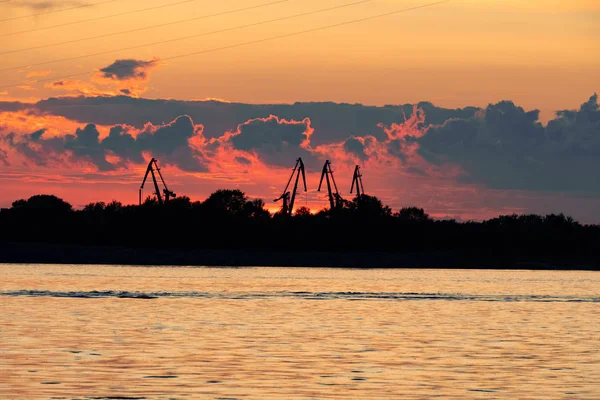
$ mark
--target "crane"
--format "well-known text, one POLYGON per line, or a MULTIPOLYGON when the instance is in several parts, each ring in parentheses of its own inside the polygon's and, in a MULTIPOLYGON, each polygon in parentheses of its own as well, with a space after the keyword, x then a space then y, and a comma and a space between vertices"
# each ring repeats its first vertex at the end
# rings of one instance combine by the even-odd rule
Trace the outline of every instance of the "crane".
POLYGON ((343 201, 342 197, 339 194, 338 190, 331 167, 331 162, 327 159, 323 167, 322 173, 319 184, 318 191, 321 191, 322 184, 325 177, 325 179, 327 184, 328 196, 330 204, 330 210, 338 209, 342 207, 343 201), (334 190, 332 192, 332 185, 334 190))
POLYGON ((304 190, 306 193, 307 189, 304 164, 301 158, 296 159, 296 164, 285 188, 282 195, 278 198, 273 201, 278 202, 279 200, 283 200, 282 213, 285 215, 292 215, 293 208, 295 199, 297 192, 300 174, 301 174, 303 178, 304 190), (288 191, 289 186, 295 174, 296 175, 294 187, 292 192, 288 191))
POLYGON ((352 184, 350 192, 351 193, 353 192, 355 185, 356 187, 357 198, 364 194, 364 189, 362 179, 362 175, 360 172, 360 166, 356 165, 353 177, 352 184))
POLYGON ((151 175, 155 190, 155 194, 157 198, 159 204, 163 204, 163 202, 168 202, 171 197, 177 197, 175 193, 169 190, 166 184, 158 166, 156 158, 152 158, 149 163, 142 183, 139 190, 139 204, 142 205, 142 194, 144 186, 149 174, 151 175), (157 172, 164 187, 163 191, 164 197, 164 201, 155 175, 155 171, 157 172))

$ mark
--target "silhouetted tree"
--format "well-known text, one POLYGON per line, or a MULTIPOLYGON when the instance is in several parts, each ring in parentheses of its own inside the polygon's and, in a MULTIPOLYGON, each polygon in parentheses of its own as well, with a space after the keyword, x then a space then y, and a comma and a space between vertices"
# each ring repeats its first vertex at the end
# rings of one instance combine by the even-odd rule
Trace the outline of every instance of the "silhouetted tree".
POLYGON ((145 199, 143 203, 142 202, 142 207, 147 208, 151 208, 155 207, 159 205, 158 200, 155 196, 152 196, 148 195, 145 199))
POLYGON ((210 195, 202 204, 202 206, 205 210, 213 215, 220 215, 239 216, 244 214, 245 208, 248 201, 249 200, 243 192, 237 189, 233 190, 224 189, 220 189, 210 195))
POLYGON ((101 213, 105 211, 106 205, 104 202, 93 202, 84 206, 83 211, 83 212, 88 213, 101 213))
POLYGON ((114 200, 107 204, 105 208, 106 212, 111 213, 117 213, 122 211, 123 210, 123 206, 122 203, 117 201, 118 200, 114 200))
POLYGON ((300 206, 302 207, 297 208, 294 213, 294 216, 299 217, 309 217, 312 215, 311 212, 310 208, 309 208, 305 206, 300 206))
POLYGON ((72 211, 72 206, 68 203, 61 199, 53 195, 35 195, 26 200, 18 200, 13 203, 13 207, 17 208, 33 210, 41 210, 59 212, 67 212, 72 211))
POLYGON ((192 207, 192 203, 189 197, 185 196, 181 196, 170 199, 168 203, 167 203, 170 208, 175 209, 180 209, 182 210, 187 209, 191 209, 192 207))
POLYGON ((255 200, 250 200, 245 203, 244 207, 245 215, 251 218, 269 218, 271 215, 269 211, 265 207, 265 202, 261 199, 253 199, 255 200))
POLYGON ((505 215, 482 222, 462 222, 433 220, 422 208, 406 207, 393 214, 390 208, 375 196, 362 195, 348 202, 348 206, 334 212, 324 209, 313 215, 309 209, 301 206, 296 209, 293 217, 277 214, 271 216, 262 199, 249 199, 241 190, 217 190, 203 202, 191 200, 184 196, 172 199, 167 203, 159 205, 155 197, 148 197, 142 206, 122 204, 116 201, 91 203, 75 212, 69 203, 55 196, 41 195, 14 202, 12 208, 0 210, 0 239, 7 241, 22 241, 159 248, 254 249, 319 251, 323 250, 415 252, 422 251, 460 251, 469 256, 477 252, 503 262, 520 259, 542 260, 555 258, 595 260, 600 264, 600 227, 595 225, 583 226, 564 214, 536 215, 505 215))
POLYGON ((383 204, 381 200, 374 196, 363 194, 359 196, 355 197, 349 205, 349 210, 354 214, 362 218, 374 218, 378 219, 392 216, 392 211, 390 207, 383 204))
POLYGON ((21 208, 21 209, 26 207, 27 205, 27 200, 21 199, 19 200, 17 200, 12 203, 12 208, 17 209, 21 208))
POLYGON ((395 217, 403 221, 417 222, 421 223, 431 221, 431 219, 427 213, 421 208, 415 207, 405 207, 398 212, 394 214, 394 218, 395 217))

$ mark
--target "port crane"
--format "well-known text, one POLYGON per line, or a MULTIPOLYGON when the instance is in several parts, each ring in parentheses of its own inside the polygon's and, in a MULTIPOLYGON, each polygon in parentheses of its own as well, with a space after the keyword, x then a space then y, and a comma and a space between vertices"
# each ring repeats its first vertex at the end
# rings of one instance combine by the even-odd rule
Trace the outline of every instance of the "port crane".
POLYGON ((158 203, 162 205, 164 203, 168 202, 172 198, 176 197, 175 193, 169 190, 166 184, 158 166, 156 158, 152 158, 149 163, 143 180, 141 185, 139 189, 139 204, 142 205, 142 197, 143 189, 149 174, 151 175, 155 190, 155 194, 157 198, 158 203), (155 171, 157 172, 162 183, 164 187, 162 191, 164 195, 164 201, 156 178, 155 171))
POLYGON ((296 197, 300 175, 302 175, 303 180, 304 190, 306 193, 307 189, 304 164, 301 158, 298 158, 294 168, 282 195, 278 198, 273 201, 278 202, 279 200, 283 200, 282 210, 282 214, 291 216, 293 211, 294 202, 296 197), (291 193, 288 189, 292 180, 294 177, 296 175, 295 181, 293 189, 291 193))
POLYGON ((320 193, 323 182, 324 178, 325 179, 327 186, 329 202, 330 202, 330 210, 338 209, 342 207, 343 203, 343 200, 339 193, 334 177, 332 169, 330 160, 326 160, 325 164, 324 164, 318 190, 320 193))
POLYGON ((357 197, 359 197, 364 194, 364 189, 362 179, 362 175, 360 171, 360 166, 356 165, 353 177, 352 184, 350 192, 351 193, 353 192, 355 185, 356 187, 356 191, 357 197))

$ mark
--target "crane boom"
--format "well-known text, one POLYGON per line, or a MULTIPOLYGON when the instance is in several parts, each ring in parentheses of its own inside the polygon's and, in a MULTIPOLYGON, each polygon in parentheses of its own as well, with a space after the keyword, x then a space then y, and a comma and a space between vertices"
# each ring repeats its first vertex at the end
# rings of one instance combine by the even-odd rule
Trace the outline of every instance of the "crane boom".
POLYGON ((157 182, 156 177, 154 173, 154 171, 151 167, 151 170, 150 170, 153 182, 155 189, 155 193, 156 193, 159 204, 163 204, 163 202, 162 198, 160 194, 160 190, 157 182))
POLYGON ((328 195, 331 210, 341 207, 343 200, 338 191, 337 185, 335 181, 332 169, 330 160, 326 160, 325 164, 324 164, 320 181, 318 191, 321 191, 322 184, 324 179, 325 179, 327 185, 328 195))
POLYGON ((142 183, 139 189, 139 204, 142 205, 142 193, 149 174, 152 178, 153 183, 155 190, 155 194, 157 198, 158 203, 162 205, 164 202, 168 202, 171 197, 177 197, 175 193, 169 190, 163 177, 159 167, 155 158, 152 158, 148 164, 142 183), (158 172, 159 177, 164 187, 163 191, 164 195, 164 201, 156 178, 155 171, 158 172))
POLYGON ((351 194, 353 191, 356 185, 356 189, 357 197, 360 197, 363 193, 364 195, 364 189, 362 179, 362 175, 360 172, 360 166, 356 165, 353 177, 352 184, 350 192, 351 194))
POLYGON ((301 158, 298 158, 283 193, 279 198, 274 200, 276 202, 283 199, 283 205, 282 210, 283 214, 290 215, 292 214, 298 187, 300 175, 302 175, 303 180, 304 190, 306 193, 307 189, 304 164, 301 158), (290 193, 288 189, 294 177, 296 174, 293 191, 290 193))

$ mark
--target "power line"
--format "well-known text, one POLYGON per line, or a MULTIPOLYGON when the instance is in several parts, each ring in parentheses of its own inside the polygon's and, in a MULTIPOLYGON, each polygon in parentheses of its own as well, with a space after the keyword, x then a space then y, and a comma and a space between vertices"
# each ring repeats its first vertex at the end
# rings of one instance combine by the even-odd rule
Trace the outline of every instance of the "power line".
POLYGON ((53 10, 32 14, 4 19, 0 20, 0 23, 15 20, 49 14, 77 9, 95 6, 115 2, 120 0, 107 0, 101 2, 89 4, 85 4, 68 8, 65 8, 57 10, 53 10))
POLYGON ((197 1, 198 0, 185 0, 181 1, 157 6, 140 9, 103 16, 86 19, 59 24, 31 29, 0 34, 0 37, 10 36, 14 35, 27 33, 50 29, 78 24, 88 22, 90 22, 121 16, 158 9, 170 7, 197 1))
POLYGON ((32 64, 23 65, 15 67, 0 69, 1 72, 39 66, 67 61, 71 61, 94 56, 109 54, 122 51, 131 50, 184 40, 204 36, 236 30, 285 20, 304 16, 317 14, 323 12, 335 10, 360 4, 375 1, 373 0, 361 0, 359 1, 307 12, 248 24, 212 31, 166 40, 123 48, 88 54, 66 58, 32 64))
MULTIPOLYGON (((281 39, 328 29, 366 21, 393 15, 434 6, 444 3, 450 2, 451 0, 440 1, 398 10, 390 12, 328 25, 318 27, 276 36, 251 41, 243 42, 227 46, 208 49, 190 53, 182 54, 161 59, 161 61, 171 60, 224 50, 281 39)), ((49 78, 9 85, 0 86, 0 89, 15 87, 27 84, 38 83, 89 75, 95 71, 89 71, 87 72, 60 76, 60 77, 49 78)), ((133 64, 120 64, 120 65, 103 69, 103 72, 106 72, 123 68, 127 68, 133 66, 133 64)))
POLYGON ((107 37, 136 32, 172 25, 203 19, 235 13, 274 5, 291 1, 293 0, 279 0, 271 2, 222 12, 169 22, 145 27, 99 35, 91 37, 74 39, 72 40, 43 45, 20 49, 0 52, 0 55, 11 54, 26 51, 68 44, 107 37))

